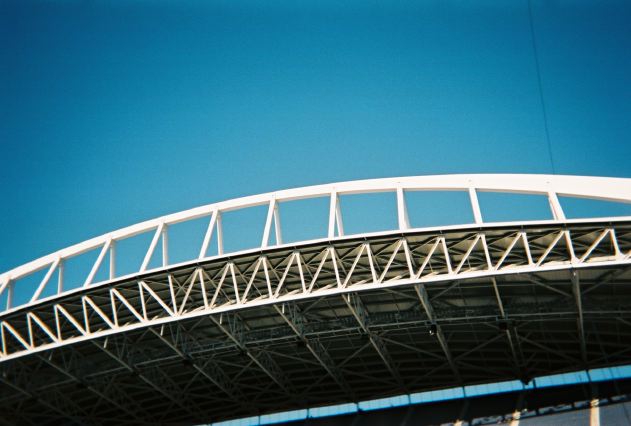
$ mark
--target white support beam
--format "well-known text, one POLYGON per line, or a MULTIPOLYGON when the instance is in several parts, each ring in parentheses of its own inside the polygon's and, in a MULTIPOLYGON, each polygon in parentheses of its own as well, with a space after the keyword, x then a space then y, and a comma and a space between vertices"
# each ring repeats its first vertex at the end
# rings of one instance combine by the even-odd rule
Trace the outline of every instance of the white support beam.
POLYGON ((577 270, 571 270, 572 292, 575 299, 576 306, 577 310, 577 324, 578 330, 581 355, 582 360, 585 366, 587 365, 587 358, 586 339, 584 325, 584 318, 582 304, 582 300, 580 286, 580 280, 579 275, 577 270))
MULTIPOLYGON (((409 240, 410 247, 400 232, 359 238, 320 242, 320 246, 290 246, 274 249, 274 260, 269 260, 258 251, 249 251, 238 256, 215 259, 213 265, 218 267, 205 278, 204 282, 188 280, 183 284, 173 284, 171 274, 167 273, 162 283, 155 282, 149 277, 142 278, 170 309, 158 310, 146 317, 139 312, 140 289, 145 296, 156 298, 149 291, 137 288, 137 279, 117 282, 114 289, 107 287, 108 283, 94 287, 95 294, 111 294, 114 306, 105 306, 96 299, 104 314, 115 325, 94 327, 81 336, 69 334, 62 335, 53 347, 59 347, 153 325, 228 312, 236 312, 240 309, 313 299, 384 290, 395 293, 401 288, 423 284, 426 288, 433 283, 461 281, 463 285, 470 279, 483 281, 504 275, 514 275, 548 290, 543 296, 550 297, 552 292, 574 299, 577 292, 564 290, 562 286, 541 279, 537 274, 551 272, 568 273, 573 269, 578 272, 582 269, 603 269, 619 270, 631 266, 631 259, 615 258, 615 248, 609 244, 600 244, 598 250, 599 256, 590 257, 588 262, 570 264, 570 252, 559 250, 538 265, 528 264, 526 253, 513 249, 499 270, 484 268, 473 270, 456 269, 446 272, 442 266, 418 278, 418 265, 412 263, 427 262, 431 246, 440 247, 443 240, 453 238, 459 231, 449 234, 439 230, 433 235, 427 235, 420 241, 409 240), (243 271, 253 271, 256 263, 260 262, 259 277, 250 283, 241 279, 233 293, 236 271, 229 265, 235 261, 243 271), (205 298, 197 292, 205 287, 210 293, 205 298), (378 241, 379 247, 371 255, 372 241, 378 241), (248 259, 255 263, 240 265, 248 259), (135 288, 129 286, 130 281, 135 283, 135 288)), ((475 229, 476 234, 485 235, 490 248, 513 241, 517 232, 532 233, 533 241, 539 240, 536 245, 536 255, 550 248, 549 240, 566 235, 565 229, 573 231, 573 225, 549 223, 544 230, 527 228, 495 229, 475 229)), ((79 324, 87 323, 79 311, 85 290, 77 289, 65 297, 48 303, 36 301, 38 313, 48 311, 42 318, 53 318, 52 305, 60 304, 76 317, 79 324)), ((32 353, 51 349, 51 342, 34 340, 34 348, 27 350, 13 347, 7 355, 0 355, 1 361, 18 358, 32 353)), ((587 293, 600 281, 603 286, 616 277, 593 274, 597 278, 582 279, 587 293)), ((5 319, 20 330, 19 315, 30 312, 30 306, 21 306, 5 319)), ((590 247, 602 234, 594 232, 581 236, 584 248, 590 247)), ((353 307, 354 315, 367 331, 366 316, 361 314, 361 308, 353 307)), ((433 303, 452 287, 441 285, 429 302, 433 303)), ((627 229, 627 224, 620 225, 607 222, 603 228, 622 226, 620 233, 627 229)), ((201 264, 192 268, 198 277, 207 264, 201 264)), ((513 332, 515 348, 519 356, 519 343, 523 341, 520 335, 518 341, 513 332)), ((6 280, 3 285, 5 292, 13 291, 6 280)))
POLYGON ((111 238, 104 244, 102 249, 87 278, 84 283, 84 287, 88 286, 92 283, 94 278, 100 267, 104 258, 108 251, 112 242, 111 238))
MULTIPOLYGON (((518 352, 517 344, 513 340, 513 336, 511 332, 511 327, 507 322, 505 331, 515 366, 518 376, 523 376, 522 371, 522 366, 520 360, 524 357, 520 357, 521 353, 522 352, 518 352)), ((492 276, 491 280, 500 312, 501 316, 504 321, 508 321, 507 315, 504 308, 496 278, 492 276)))
POLYGON ((213 210, 203 241, 202 246, 199 253, 198 259, 202 259, 206 257, 207 251, 217 222, 218 214, 218 210, 213 210))
POLYGON ((219 320, 213 316, 209 316, 212 321, 229 339, 233 341, 240 351, 244 353, 267 375, 283 390, 286 395, 294 397, 295 393, 291 391, 289 384, 281 369, 270 356, 266 352, 262 351, 255 353, 246 346, 243 340, 243 334, 245 327, 240 318, 234 315, 221 316, 219 320))
POLYGON ((110 242, 109 257, 109 279, 112 280, 116 277, 116 241, 111 239, 110 238, 111 244, 110 242))
POLYGON ((436 336, 441 347, 444 353, 448 363, 458 383, 462 383, 462 378, 458 366, 457 366, 450 350, 445 336, 441 326, 436 323, 436 318, 433 307, 430 301, 424 284, 419 284, 415 286, 415 290, 421 304, 429 320, 436 325, 436 336))
POLYGON ((294 332, 299 339, 303 342, 312 355, 325 370, 335 381, 338 385, 351 400, 355 399, 354 392, 344 377, 341 371, 335 364, 330 355, 318 340, 307 339, 304 334, 304 325, 306 321, 304 315, 295 303, 289 304, 284 304, 280 308, 277 304, 274 307, 277 313, 281 316, 294 332))
POLYGON ((265 248, 269 246, 269 240, 271 232, 272 224, 274 225, 275 237, 276 241, 276 245, 282 244, 282 233, 281 229, 279 208, 278 203, 275 198, 272 198, 269 203, 268 210, 262 240, 261 247, 265 248))
POLYGON ((330 193, 330 203, 328 225, 328 238, 330 239, 335 238, 335 230, 337 226, 338 235, 343 237, 344 232, 342 216, 339 195, 335 190, 330 193))
POLYGON ((599 398, 595 398, 590 401, 590 426, 600 426, 601 422, 600 421, 599 398))
POLYGON ((144 258, 140 268, 140 272, 146 271, 149 263, 153 255, 158 242, 163 234, 164 224, 165 223, 161 223, 156 229, 153 238, 147 251, 144 258))
POLYGON ((551 191, 547 193, 547 196, 553 218, 556 220, 565 220, 566 218, 563 210, 557 196, 557 193, 551 191))
MULTIPOLYGON (((210 215, 214 211, 228 211, 242 209, 267 204, 273 195, 280 202, 308 198, 316 198, 324 196, 333 196, 332 201, 340 194, 350 194, 393 191, 404 187, 406 191, 419 190, 441 191, 446 190, 468 190, 471 196, 476 223, 482 223, 481 214, 477 214, 474 200, 475 190, 486 191, 548 195, 555 219, 564 220, 563 212, 556 197, 560 195, 627 203, 631 203, 631 179, 576 176, 545 175, 489 174, 487 175, 456 175, 422 176, 379 179, 344 182, 293 189, 229 200, 200 207, 168 215, 140 223, 79 243, 15 268, 0 275, 0 283, 7 277, 13 280, 17 280, 50 264, 59 256, 62 260, 79 255, 101 246, 109 239, 122 240, 154 229, 161 223, 168 225, 191 220, 210 215)), ((335 207, 333 217, 337 219, 340 235, 343 235, 340 210, 335 207)), ((329 231, 335 222, 329 218, 329 231)), ((339 203, 335 202, 334 206, 339 208, 339 203)), ((330 239, 333 233, 329 232, 330 239)))
POLYGON ((276 244, 279 245, 283 244, 282 231, 281 223, 279 206, 277 202, 276 204, 273 213, 274 219, 276 244))
POLYGON ((64 271, 65 265, 63 260, 62 259, 59 263, 57 268, 58 272, 58 283, 57 294, 59 295, 63 293, 64 283, 64 271))
POLYGON ((477 194, 476 188, 470 187, 468 189, 472 211, 474 218, 475 224, 482 224, 483 222, 482 215, 477 194))
MULTIPOLYGON (((171 338, 166 336, 164 332, 159 332, 152 328, 148 330, 183 360, 189 363, 191 367, 226 394, 232 400, 237 403, 243 404, 247 404, 245 397, 240 390, 227 375, 220 366, 216 365, 216 361, 211 358, 203 362, 199 362, 192 358, 190 354, 185 352, 179 348, 177 342, 171 338)), ((188 336, 188 333, 181 323, 175 323, 176 333, 180 340, 186 340, 185 345, 191 345, 195 343, 194 339, 188 336)))
POLYGON ((114 351, 108 346, 95 341, 91 342, 104 353, 119 363, 125 369, 138 375, 141 380, 173 403, 181 408, 194 418, 204 418, 196 404, 186 401, 180 399, 180 395, 183 395, 183 391, 173 381, 169 376, 165 374, 159 366, 151 366, 141 370, 135 367, 132 363, 131 351, 136 350, 136 347, 130 343, 126 342, 124 350, 120 351, 114 351))
POLYGON ((400 230, 406 230, 410 228, 410 226, 408 214, 407 207, 405 199, 405 193, 402 187, 397 187, 396 193, 397 197, 397 205, 398 225, 400 230))
POLYGON ((165 224, 162 228, 161 232, 162 240, 162 266, 164 267, 168 266, 169 262, 169 248, 168 229, 168 225, 165 224))
POLYGON ((54 271, 58 266, 60 262, 60 258, 57 258, 51 265, 48 271, 45 276, 42 280, 36 291, 30 301, 32 303, 39 298, 39 297, 50 280, 54 271))
POLYGON ((342 297, 346 304, 346 305, 362 330, 368 337, 372 346, 384 363, 384 364, 399 386, 403 387, 404 382, 389 353, 385 345, 379 336, 370 331, 368 321, 369 323, 369 314, 366 308, 358 294, 350 293, 342 297))
POLYGON ((216 220, 217 234, 217 243, 218 255, 223 255, 224 251, 223 231, 222 222, 222 217, 221 212, 217 212, 216 220))

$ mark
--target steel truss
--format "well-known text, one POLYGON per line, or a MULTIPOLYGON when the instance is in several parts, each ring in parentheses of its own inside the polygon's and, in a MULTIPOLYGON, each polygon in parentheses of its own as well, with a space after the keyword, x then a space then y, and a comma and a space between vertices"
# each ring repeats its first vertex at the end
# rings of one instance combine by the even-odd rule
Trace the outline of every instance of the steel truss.
POLYGON ((9 424, 192 424, 310 406, 500 380, 519 379, 525 382, 536 376, 578 369, 629 363, 631 330, 631 218, 566 220, 556 197, 559 193, 631 201, 631 187, 626 180, 594 180, 563 177, 534 183, 514 179, 506 184, 476 176, 476 182, 462 178, 425 183, 424 178, 369 181, 286 191, 221 203, 138 225, 73 247, 0 276, 0 292, 11 294, 19 277, 45 267, 49 269, 28 304, 10 307, 0 314, 0 406, 9 424), (403 191, 443 187, 468 189, 476 224, 432 229, 410 229, 403 191), (398 230, 345 237, 338 197, 341 193, 394 190, 397 196, 398 230), (483 224, 476 190, 503 189, 546 194, 555 217, 553 221, 483 224), (330 196, 329 238, 283 245, 278 202, 322 194, 330 196), (221 211, 259 204, 269 204, 261 249, 235 253, 222 253, 221 211), (168 224, 209 214, 209 224, 198 259, 176 265, 168 264, 168 224), (121 278, 115 274, 115 241, 145 230, 156 232, 138 272, 121 278), (101 251, 82 288, 63 290, 63 263, 67 258, 94 247, 101 251), (110 280, 93 284, 93 279, 109 254, 110 280), (39 297, 57 273, 59 290, 54 297, 39 297), (150 259, 161 242, 163 266, 149 270, 150 259), (214 235, 218 243, 218 257, 204 255, 214 235), (273 233, 277 244, 268 244, 273 233))
POLYGON ((631 331, 631 306, 622 296, 631 292, 627 284, 631 275, 631 223, 623 221, 614 223, 567 224, 513 228, 499 227, 439 233, 411 232, 269 251, 207 262, 115 283, 109 288, 90 288, 55 303, 41 304, 11 314, 2 320, 2 360, 4 388, 0 404, 27 410, 17 414, 29 419, 37 418, 22 401, 35 401, 49 416, 75 420, 76 424, 113 421, 139 423, 148 418, 161 422, 200 422, 240 414, 264 413, 282 401, 287 408, 421 389, 512 378, 527 380, 536 375, 575 368, 618 363, 631 351, 623 336, 631 331), (67 394, 79 391, 85 401, 96 401, 98 409, 86 410, 84 400, 68 399, 67 394), (598 324, 614 322, 615 333, 597 331, 598 324), (169 407, 158 414, 151 411, 152 404, 169 407), (213 389, 202 396, 190 397, 198 389, 213 389))
MULTIPOLYGON (((235 344, 240 345, 244 327, 233 317, 225 322, 220 314, 263 305, 274 305, 301 339, 301 314, 291 307, 293 301, 326 296, 341 295, 364 333, 368 330, 366 309, 354 293, 414 284, 419 301, 430 321, 434 319, 434 310, 424 287, 429 283, 487 277, 492 281, 497 275, 537 273, 561 269, 571 270, 580 334, 584 336, 578 271, 594 266, 617 266, 631 264, 630 229, 628 222, 603 225, 582 225, 572 224, 520 229, 488 229, 439 234, 412 234, 348 241, 320 246, 297 247, 293 250, 274 250, 254 256, 227 258, 153 276, 145 276, 112 285, 108 288, 89 289, 62 300, 30 307, 3 318, 0 322, 1 341, 0 362, 57 347, 152 325, 159 325, 184 319, 210 315, 214 322, 235 344)), ((281 386, 283 380, 272 363, 267 374, 281 386)), ((437 326, 436 333, 447 357, 451 359, 441 328, 437 326)), ((265 370, 263 362, 250 353, 254 362, 265 370)), ((387 366, 391 364, 386 353, 379 352, 387 366)), ((374 348, 380 352, 376 338, 371 336, 374 348)), ((395 378, 397 373, 389 367, 395 378)))

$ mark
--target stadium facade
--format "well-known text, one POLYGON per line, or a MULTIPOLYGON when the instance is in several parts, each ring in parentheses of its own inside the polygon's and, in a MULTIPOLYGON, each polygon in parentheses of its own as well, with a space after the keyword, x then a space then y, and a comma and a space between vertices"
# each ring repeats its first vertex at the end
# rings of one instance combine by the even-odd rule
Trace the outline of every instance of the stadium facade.
POLYGON ((631 353, 631 215, 568 219, 559 199, 566 196, 631 204, 631 179, 544 175, 445 175, 354 181, 287 190, 216 203, 133 225, 67 248, 0 275, 0 297, 7 305, 0 315, 0 406, 6 424, 198 424, 275 412, 516 379, 526 384, 538 376, 628 364, 631 353), (413 227, 406 197, 417 191, 460 191, 468 196, 472 223, 433 227, 413 227), (395 202, 395 230, 346 235, 341 199, 352 194, 391 193, 395 202), (550 209, 551 219, 486 223, 478 198, 482 191, 543 196, 550 209), (284 203, 313 198, 327 198, 327 233, 321 238, 284 243, 280 212, 284 203), (264 206, 266 213, 257 248, 228 251, 221 220, 228 212, 264 206), (169 260, 170 228, 197 219, 206 221, 195 257, 175 264, 169 260), (143 234, 151 235, 142 258, 132 273, 118 273, 120 243, 143 234), (92 253, 94 260, 83 276, 69 280, 66 269, 73 259, 92 253), (34 276, 42 277, 32 287, 22 285, 34 276))

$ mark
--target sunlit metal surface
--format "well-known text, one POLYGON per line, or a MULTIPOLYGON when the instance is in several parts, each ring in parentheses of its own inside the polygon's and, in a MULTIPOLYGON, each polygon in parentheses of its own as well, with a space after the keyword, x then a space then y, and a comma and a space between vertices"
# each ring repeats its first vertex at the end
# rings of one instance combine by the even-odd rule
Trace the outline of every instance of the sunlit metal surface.
POLYGON ((260 413, 432 389, 516 378, 526 381, 536 375, 629 362, 631 329, 631 217, 566 220, 557 196, 573 196, 631 203, 631 179, 533 175, 451 175, 357 181, 288 190, 212 204, 139 224, 75 245, 0 275, 0 296, 6 291, 7 307, 0 315, 1 347, 0 405, 12 422, 120 423, 199 423, 260 413), (406 193, 417 190, 467 190, 475 223, 436 228, 412 229, 407 216, 406 193), (339 200, 340 195, 386 191, 397 194, 397 230, 359 235, 345 235, 339 200), (330 198, 327 238, 283 245, 278 204, 284 201, 325 196, 330 198), (553 220, 484 224, 477 197, 479 191, 513 192, 546 195, 553 220), (259 248, 231 253, 223 252, 222 212, 266 204, 268 211, 259 248), (169 265, 169 225, 208 216, 208 224, 197 259, 169 265), (144 232, 154 233, 144 258, 135 274, 116 276, 116 242, 144 232), (63 262, 92 249, 100 253, 79 288, 64 291, 63 262), (12 302, 21 278, 43 269, 47 271, 27 303, 19 305, 12 302), (159 244, 162 252, 162 267, 148 268, 159 244), (110 280, 93 282, 99 268, 109 268, 110 280), (216 239, 218 255, 207 257, 208 245, 216 239), (51 284, 58 290, 53 296, 40 297, 51 284))

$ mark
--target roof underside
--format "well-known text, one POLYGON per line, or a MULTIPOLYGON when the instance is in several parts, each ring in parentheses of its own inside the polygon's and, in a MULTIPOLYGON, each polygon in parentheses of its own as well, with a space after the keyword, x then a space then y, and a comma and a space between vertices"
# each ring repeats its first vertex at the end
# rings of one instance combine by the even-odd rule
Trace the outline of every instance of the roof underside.
MULTIPOLYGON (((0 406, 4 419, 17 424, 194 424, 267 413, 463 385, 517 379, 528 381, 534 377, 559 372, 629 363, 631 356, 631 268, 627 265, 596 265, 588 268, 475 277, 308 297, 275 304, 262 304, 218 314, 204 315, 137 328, 1 362, 0 406)), ((371 249, 378 269, 390 261, 405 271, 405 262, 393 254, 392 241, 371 241, 371 249)), ((166 283, 169 273, 177 283, 185 283, 195 269, 191 267, 151 277, 156 295, 168 299, 166 283)), ((335 246, 343 267, 353 269, 355 242, 348 241, 349 257, 344 261, 344 245, 335 246)), ((305 273, 314 274, 321 261, 317 254, 311 259, 303 252, 305 273)), ((300 285, 299 273, 288 272, 284 282, 288 292, 300 285)), ((631 245, 627 224, 618 235, 618 244, 631 245)), ((370 267, 361 260, 354 269, 370 277, 370 267)), ((253 259, 234 260, 244 273, 253 259)), ((92 299, 107 302, 107 294, 93 290, 92 299)), ((265 293, 265 283, 253 282, 253 292, 265 293)), ((212 278, 214 265, 201 265, 212 278)), ((589 229, 583 235, 599 235, 600 229, 589 229)), ((125 295, 125 287, 137 282, 121 283, 119 289, 125 295)), ((320 274, 334 276, 334 271, 323 268, 320 274)), ((415 237, 407 239, 414 254, 415 237)), ((471 242, 471 236, 461 235, 456 238, 471 242)), ((274 253, 269 253, 270 265, 274 266, 274 253)), ((423 247, 423 236, 418 236, 418 247, 423 247)), ((502 252, 491 255, 496 263, 502 252)), ((321 253, 322 247, 313 247, 314 253, 321 253)), ((39 316, 47 320, 42 306, 39 316)), ((445 265, 433 264, 438 272, 445 265)), ((452 250, 453 264, 459 260, 452 250)), ((512 241, 507 235, 504 248, 512 241)), ((547 248, 542 239, 539 250, 547 248)))

